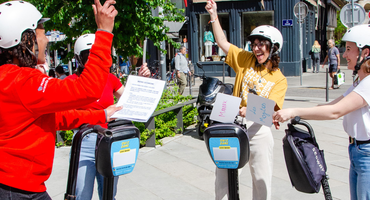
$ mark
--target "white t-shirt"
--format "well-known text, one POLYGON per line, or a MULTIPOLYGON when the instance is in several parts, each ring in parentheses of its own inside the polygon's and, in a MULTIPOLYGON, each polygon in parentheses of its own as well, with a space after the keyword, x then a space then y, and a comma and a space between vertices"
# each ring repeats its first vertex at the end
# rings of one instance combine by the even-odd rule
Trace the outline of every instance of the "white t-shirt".
POLYGON ((370 100, 370 93, 369 89, 370 81, 370 76, 368 76, 361 80, 361 81, 356 87, 352 86, 342 95, 346 96, 352 92, 352 91, 357 93, 358 94, 366 101, 368 105, 361 108, 352 112, 351 112, 344 116, 343 123, 343 124, 344 129, 348 135, 357 140, 361 141, 370 140, 370 106, 369 108, 370 100))

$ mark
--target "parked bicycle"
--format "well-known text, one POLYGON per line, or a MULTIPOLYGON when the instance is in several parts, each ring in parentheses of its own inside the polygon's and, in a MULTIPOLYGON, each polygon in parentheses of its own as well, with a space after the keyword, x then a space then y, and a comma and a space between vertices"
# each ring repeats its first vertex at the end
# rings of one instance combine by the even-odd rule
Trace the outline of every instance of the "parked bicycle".
POLYGON ((150 78, 161 79, 160 72, 160 62, 159 60, 155 60, 153 61, 150 63, 149 63, 148 67, 150 71, 150 78))

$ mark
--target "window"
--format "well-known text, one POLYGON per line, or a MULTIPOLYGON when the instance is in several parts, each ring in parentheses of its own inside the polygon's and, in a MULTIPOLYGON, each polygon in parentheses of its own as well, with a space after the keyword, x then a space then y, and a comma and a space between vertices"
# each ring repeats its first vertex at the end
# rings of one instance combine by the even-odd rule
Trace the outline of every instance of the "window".
MULTIPOLYGON (((210 21, 210 17, 208 13, 207 14, 203 14, 199 16, 199 59, 201 61, 219 61, 224 60, 224 59, 226 55, 218 46, 215 40, 212 28, 212 23, 207 23, 210 21)), ((229 41, 229 14, 227 13, 218 13, 218 19, 223 29, 224 34, 225 34, 228 41, 229 41)))
POLYGON ((241 36, 241 40, 242 42, 241 47, 247 51, 251 51, 250 45, 250 41, 248 40, 248 36, 249 36, 255 27, 262 25, 274 25, 274 12, 272 11, 257 11, 253 12, 246 12, 242 13, 242 23, 241 32, 242 30, 241 36))

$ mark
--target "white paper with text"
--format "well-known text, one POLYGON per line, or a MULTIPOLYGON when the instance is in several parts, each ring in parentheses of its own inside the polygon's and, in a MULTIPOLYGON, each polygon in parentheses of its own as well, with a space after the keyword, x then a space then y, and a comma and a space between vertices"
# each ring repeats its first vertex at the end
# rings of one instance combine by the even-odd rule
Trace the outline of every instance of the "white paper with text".
POLYGON ((246 119, 262 125, 271 126, 272 124, 272 116, 274 112, 275 102, 272 100, 268 99, 249 93, 248 95, 247 104, 246 115, 246 119))
POLYGON ((123 93, 116 106, 123 106, 122 110, 120 110, 113 114, 111 118, 123 119, 140 122, 147 122, 148 120, 155 110, 157 106, 162 95, 165 84, 165 81, 160 80, 156 79, 142 77, 138 76, 130 75, 128 79, 123 93))
POLYGON ((216 121, 224 123, 233 123, 235 119, 235 118, 239 111, 239 107, 241 100, 241 98, 221 93, 218 93, 216 97, 215 103, 214 103, 210 117, 210 119, 216 121))

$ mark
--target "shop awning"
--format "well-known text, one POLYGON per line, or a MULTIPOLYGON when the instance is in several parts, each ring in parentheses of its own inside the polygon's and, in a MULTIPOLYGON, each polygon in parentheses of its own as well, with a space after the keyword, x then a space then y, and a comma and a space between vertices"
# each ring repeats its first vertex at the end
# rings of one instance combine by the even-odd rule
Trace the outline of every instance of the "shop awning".
POLYGON ((317 7, 317 4, 315 0, 306 0, 307 2, 316 7, 317 7))
POLYGON ((179 32, 179 31, 182 27, 185 22, 186 21, 182 22, 178 22, 166 21, 164 22, 164 26, 168 27, 169 29, 168 33, 172 33, 179 32))

